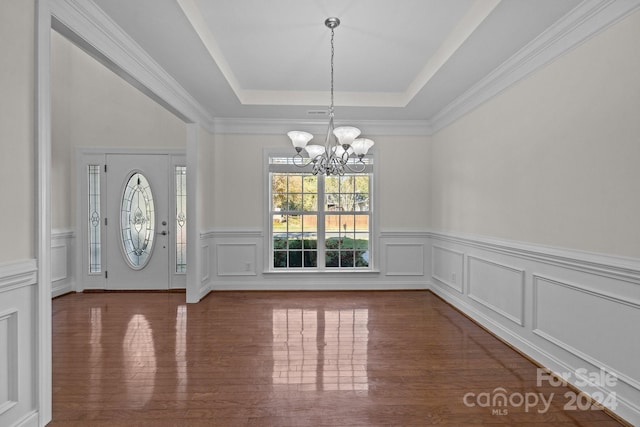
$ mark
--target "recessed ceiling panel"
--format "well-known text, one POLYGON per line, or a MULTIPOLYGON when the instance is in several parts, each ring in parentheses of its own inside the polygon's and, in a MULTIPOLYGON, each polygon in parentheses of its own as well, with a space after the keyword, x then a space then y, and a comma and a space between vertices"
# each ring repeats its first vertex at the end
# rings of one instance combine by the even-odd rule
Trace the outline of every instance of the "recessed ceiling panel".
POLYGON ((323 23, 328 16, 337 16, 342 23, 335 31, 335 83, 337 91, 366 92, 404 92, 470 7, 472 0, 460 0, 444 2, 440 0, 339 0, 312 2, 296 0, 281 0, 274 2, 259 0, 231 0, 217 1, 197 0, 196 4, 239 84, 245 90, 290 91, 326 91, 329 85, 330 31, 323 23))
POLYGON ((96 4, 213 116, 221 118, 308 119, 307 110, 326 109, 330 101, 330 30, 323 25, 328 16, 340 17, 342 23, 335 31, 335 110, 342 119, 375 120, 430 120, 528 44, 545 33, 576 7, 584 7, 587 12, 598 7, 582 0, 238 0, 94 0, 96 4))

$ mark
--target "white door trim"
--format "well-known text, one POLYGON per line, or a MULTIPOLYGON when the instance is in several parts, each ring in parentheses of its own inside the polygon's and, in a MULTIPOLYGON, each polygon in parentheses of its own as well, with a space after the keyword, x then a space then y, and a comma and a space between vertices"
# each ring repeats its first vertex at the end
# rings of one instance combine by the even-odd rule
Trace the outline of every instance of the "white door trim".
POLYGON ((35 109, 36 161, 36 184, 37 188, 36 201, 36 253, 38 268, 37 305, 33 310, 37 315, 37 337, 35 338, 37 355, 37 376, 36 383, 38 422, 39 426, 44 426, 52 419, 52 391, 51 296, 51 179, 51 55, 51 20, 49 0, 37 0, 35 21, 36 53, 36 105, 35 109))

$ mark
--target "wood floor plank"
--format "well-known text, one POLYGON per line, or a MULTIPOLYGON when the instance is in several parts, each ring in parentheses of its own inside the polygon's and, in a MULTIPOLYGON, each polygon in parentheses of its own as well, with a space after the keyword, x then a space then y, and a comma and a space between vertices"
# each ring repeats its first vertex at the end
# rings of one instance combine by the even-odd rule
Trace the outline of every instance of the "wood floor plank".
POLYGON ((102 293, 70 294, 53 300, 53 426, 323 426, 434 425, 607 426, 622 425, 601 410, 566 410, 568 388, 536 384, 537 367, 428 291, 394 292, 213 292, 197 305, 185 305, 183 293, 102 293), (550 404, 487 406, 478 400, 479 395, 492 393, 502 387, 507 395, 543 396, 550 404))

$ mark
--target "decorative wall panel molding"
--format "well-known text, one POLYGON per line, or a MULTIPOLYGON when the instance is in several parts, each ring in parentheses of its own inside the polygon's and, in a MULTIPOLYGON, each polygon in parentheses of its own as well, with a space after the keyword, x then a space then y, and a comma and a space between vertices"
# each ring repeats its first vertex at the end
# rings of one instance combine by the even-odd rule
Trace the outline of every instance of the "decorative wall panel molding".
POLYGON ((638 337, 637 329, 640 324, 640 302, 613 296, 605 293, 588 290, 580 286, 538 275, 533 276, 533 332, 543 338, 594 366, 605 370, 640 391, 640 366, 632 355, 640 355, 640 339, 625 339, 625 337, 638 337))
POLYGON ((426 289, 431 272, 428 261, 431 257, 427 231, 386 230, 374 244, 382 261, 371 270, 347 271, 269 271, 264 265, 269 263, 268 256, 268 240, 261 229, 214 229, 201 233, 201 243, 211 245, 211 275, 209 283, 212 290, 355 290, 426 289))
POLYGON ((615 396, 616 407, 611 410, 634 425, 640 425, 640 367, 635 356, 640 354, 640 340, 635 339, 640 318, 640 260, 603 255, 481 237, 429 232, 433 258, 433 280, 430 284, 431 290, 496 335, 553 372, 571 375, 570 382, 579 389, 594 396, 615 396), (466 260, 468 293, 464 294, 437 277, 449 275, 451 264, 460 263, 462 259, 466 260), (591 374, 600 372, 617 378, 613 386, 590 383, 584 380, 591 374), (455 263, 448 258, 458 259, 455 263))
POLYGON ((75 290, 75 267, 74 263, 75 257, 75 234, 73 230, 65 229, 52 230, 51 235, 51 290, 52 298, 75 290))
POLYGON ((432 245, 432 278, 446 285, 460 293, 464 293, 463 285, 464 281, 464 253, 462 252, 440 246, 432 245))
POLYGON ((18 401, 18 370, 16 369, 18 358, 18 309, 11 309, 0 312, 0 415, 8 411, 16 405, 18 401))
POLYGON ((386 243, 385 248, 386 259, 385 262, 386 270, 385 275, 390 276, 424 276, 424 266, 425 262, 424 249, 424 244, 420 243, 386 243))
POLYGON ((257 261, 257 245, 254 243, 218 243, 216 246, 216 267, 218 276, 257 276, 255 268, 257 261))
POLYGON ((24 426, 37 425, 38 412, 34 412, 37 400, 37 371, 36 333, 38 314, 35 302, 38 295, 38 287, 36 259, 21 261, 0 265, 0 426, 24 426))
POLYGON ((67 279, 67 245, 63 243, 58 243, 56 244, 52 244, 51 248, 52 266, 51 276, 51 281, 55 282, 67 279))
POLYGON ((523 327, 524 321, 524 291, 525 281, 524 270, 474 256, 468 256, 468 262, 467 266, 468 272, 468 297, 517 324, 523 327))
POLYGON ((211 257, 209 244, 202 244, 201 247, 201 283, 208 282, 210 278, 210 259, 211 257))

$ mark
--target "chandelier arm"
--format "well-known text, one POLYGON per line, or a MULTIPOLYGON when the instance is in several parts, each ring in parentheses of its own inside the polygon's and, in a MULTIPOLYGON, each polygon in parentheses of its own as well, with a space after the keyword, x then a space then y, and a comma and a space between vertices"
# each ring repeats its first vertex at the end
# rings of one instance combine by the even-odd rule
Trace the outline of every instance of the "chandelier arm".
POLYGON ((359 166, 357 168, 345 163, 345 167, 351 172, 358 173, 364 172, 366 168, 366 164, 361 160, 363 159, 358 159, 360 160, 354 164, 359 166))
POLYGON ((342 154, 340 158, 340 162, 344 165, 347 165, 348 161, 350 157, 348 150, 345 150, 342 154))
POLYGON ((298 167, 300 167, 302 168, 307 166, 312 163, 314 159, 310 159, 309 162, 305 163, 304 161, 304 157, 299 153, 297 153, 297 154, 293 156, 293 164, 298 167), (296 159, 300 159, 302 161, 300 162, 296 162, 296 159))

